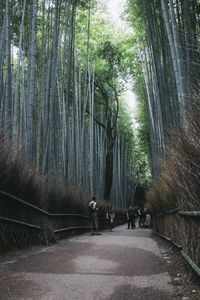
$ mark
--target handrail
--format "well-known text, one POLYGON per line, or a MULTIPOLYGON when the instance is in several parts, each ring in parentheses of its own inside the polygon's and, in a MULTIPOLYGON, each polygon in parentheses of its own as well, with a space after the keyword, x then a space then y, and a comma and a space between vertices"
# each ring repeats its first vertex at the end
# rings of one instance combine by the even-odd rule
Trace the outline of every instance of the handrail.
POLYGON ((41 213, 51 217, 60 217, 69 216, 76 217, 89 218, 88 216, 80 214, 71 214, 73 213, 66 214, 54 213, 50 213, 40 208, 35 205, 29 203, 13 195, 8 193, 1 190, 0 193, 1 194, 10 198, 24 205, 34 209, 40 212, 41 213))
POLYGON ((178 211, 178 215, 179 214, 183 216, 190 217, 195 217, 199 218, 200 216, 200 211, 178 211))
POLYGON ((174 245, 180 250, 181 254, 183 257, 195 272, 200 276, 200 269, 192 260, 182 249, 182 246, 181 246, 177 244, 170 238, 158 232, 157 233, 157 234, 166 240, 174 245))
POLYGON ((32 208, 38 211, 43 214, 48 215, 49 215, 49 213, 42 209, 36 206, 25 201, 21 199, 6 192, 2 191, 0 191, 0 195, 1 194, 10 198, 24 205, 32 208))
MULTIPOLYGON (((25 226, 31 228, 41 230, 41 227, 31 224, 20 221, 17 220, 4 217, 1 217, 0 215, 0 221, 4 221, 10 223, 12 223, 25 226)), ((90 226, 72 226, 74 227, 69 227, 53 230, 53 234, 54 232, 55 234, 60 232, 73 230, 80 229, 90 229, 90 226)))
MULTIPOLYGON (((179 245, 174 241, 170 238, 158 232, 157 233, 158 235, 165 239, 169 242, 176 246, 180 251, 183 257, 194 271, 200 276, 200 267, 196 265, 188 255, 182 250, 182 246, 179 245)), ((161 217, 171 213, 177 212, 180 217, 198 218, 200 218, 200 211, 183 211, 178 208, 163 214, 159 215, 156 217, 161 217)))
MULTIPOLYGON (((9 223, 13 223, 17 224, 22 225, 36 229, 41 229, 41 227, 31 224, 20 221, 17 220, 4 217, 1 217, 0 215, 0 222, 1 220, 9 223)), ((58 232, 70 230, 77 229, 88 229, 91 227, 89 226, 75 226, 71 227, 64 228, 53 230, 54 233, 58 233, 58 232)))
POLYGON ((74 227, 70 227, 58 229, 53 231, 55 233, 59 233, 60 232, 72 230, 81 229, 90 229, 90 226, 72 226, 74 227))
POLYGON ((157 233, 157 234, 171 243, 175 246, 180 250, 182 250, 182 246, 178 245, 175 241, 168 237, 163 234, 162 234, 158 232, 157 233))
POLYGON ((162 213, 158 215, 157 216, 157 217, 161 217, 166 215, 174 213, 178 211, 179 211, 180 208, 176 208, 171 210, 170 210, 166 212, 162 213))
POLYGON ((41 227, 31 224, 16 220, 5 217, 0 216, 0 220, 11 223, 19 224, 24 226, 36 229, 41 229, 41 227))
POLYGON ((53 213, 49 213, 49 216, 52 217, 63 217, 67 216, 78 217, 87 218, 88 220, 89 216, 84 215, 80 214, 65 214, 53 213))
MULTIPOLYGON (((85 215, 79 214, 70 213, 68 214, 54 213, 50 213, 42 209, 23 200, 15 196, 3 191, 0 191, 0 194, 25 206, 35 210, 36 211, 49 218, 55 218, 68 217, 72 217, 76 219, 79 218, 79 220, 82 219, 88 220, 89 218, 90 217, 85 215)), ((9 218, 6 216, 0 216, 0 221, 3 221, 8 223, 12 223, 18 225, 22 225, 31 228, 42 230, 42 228, 36 225, 28 223, 18 220, 10 218, 9 218)), ((84 226, 86 225, 80 226, 79 224, 81 223, 79 222, 78 223, 79 226, 68 227, 59 229, 54 229, 53 232, 55 234, 60 232, 69 231, 75 229, 88 229, 91 227, 89 226, 84 226)), ((76 223, 77 223, 77 222, 73 222, 76 223)))
POLYGON ((200 277, 200 269, 191 259, 187 254, 183 252, 183 251, 182 249, 181 254, 191 267, 200 277))
POLYGON ((176 208, 174 209, 161 214, 160 214, 155 217, 161 217, 169 214, 176 213, 176 211, 179 215, 189 217, 195 217, 199 218, 200 216, 200 211, 184 211, 179 209, 181 208, 176 208))
MULTIPOLYGON (((0 195, 1 194, 13 200, 18 202, 23 205, 31 208, 41 213, 51 219, 52 218, 57 217, 55 218, 68 217, 79 218, 79 220, 82 219, 89 220, 90 218, 89 216, 81 214, 70 213, 66 214, 60 213, 50 213, 44 210, 21 199, 6 192, 2 191, 0 191, 0 195)), ((8 218, 5 216, 0 216, 0 220, 3 220, 9 222, 26 226, 33 228, 42 229, 38 226, 33 224, 26 223, 22 221, 14 219, 8 218)), ((69 230, 76 229, 89 229, 90 227, 91 226, 81 225, 77 224, 77 226, 69 227, 58 229, 53 229, 53 232, 56 233, 69 230)), ((104 219, 106 218, 101 218, 100 216, 100 219, 104 219)))
MULTIPOLYGON (((83 230, 88 231, 91 227, 89 221, 90 217, 82 214, 71 213, 67 214, 59 213, 50 213, 42 209, 8 193, 0 190, 0 195, 3 195, 4 197, 0 203, 1 205, 5 201, 6 206, 3 210, 3 216, 0 216, 0 223, 4 222, 9 224, 16 224, 10 228, 13 233, 17 232, 17 226, 24 226, 29 230, 33 229, 40 230, 41 237, 44 241, 44 243, 48 245, 50 240, 56 242, 57 238, 61 235, 67 234, 71 231, 78 232, 79 230, 83 230), (22 205, 22 210, 26 208, 26 214, 18 215, 20 211, 18 208, 18 213, 13 212, 12 218, 20 219, 24 217, 29 220, 29 216, 33 223, 35 219, 39 223, 40 227, 35 224, 26 223, 21 220, 12 219, 6 216, 9 214, 9 203, 7 199, 13 200, 22 205), (37 215, 37 211, 42 214, 40 218, 33 218, 33 212, 35 211, 37 215), (29 212, 28 207, 34 210, 29 212)), ((98 219, 102 220, 102 224, 100 224, 101 229, 104 229, 106 222, 105 223, 106 218, 100 218, 98 219)), ((116 225, 120 223, 122 222, 116 222, 116 225)), ((8 237, 8 245, 10 237, 8 237)), ((1 206, 2 209, 5 206, 1 206)), ((1 226, 0 229, 1 232, 1 226)))

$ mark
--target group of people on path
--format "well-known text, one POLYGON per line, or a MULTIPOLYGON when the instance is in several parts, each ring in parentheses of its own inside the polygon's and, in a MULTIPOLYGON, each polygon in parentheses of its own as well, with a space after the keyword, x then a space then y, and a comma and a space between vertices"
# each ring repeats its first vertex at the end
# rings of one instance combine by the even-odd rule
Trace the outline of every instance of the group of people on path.
POLYGON ((128 226, 127 229, 132 229, 136 228, 136 220, 139 219, 139 228, 145 228, 146 224, 146 211, 143 207, 138 210, 131 207, 130 206, 126 213, 128 226))
MULTIPOLYGON (((143 207, 138 210, 131 207, 128 208, 126 215, 128 225, 127 229, 132 229, 136 228, 136 220, 139 220, 139 228, 145 228, 146 224, 146 211, 143 207)), ((88 206, 91 224, 91 234, 94 235, 100 235, 99 231, 98 214, 98 205, 96 199, 96 197, 93 197, 88 206)), ((106 214, 107 226, 111 233, 111 230, 112 232, 114 226, 115 212, 111 204, 108 204, 107 210, 106 214)))

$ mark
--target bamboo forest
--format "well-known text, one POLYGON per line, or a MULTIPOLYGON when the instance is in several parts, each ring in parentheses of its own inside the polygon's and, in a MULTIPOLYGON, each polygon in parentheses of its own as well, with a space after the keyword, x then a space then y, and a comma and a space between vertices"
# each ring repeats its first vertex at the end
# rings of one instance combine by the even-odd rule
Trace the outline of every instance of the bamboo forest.
POLYGON ((159 231, 183 246, 196 265, 200 266, 200 245, 196 242, 200 236, 199 224, 200 208, 200 106, 199 102, 200 78, 200 0, 52 0, 0 0, 0 219, 0 239, 3 243, 2 249, 7 247, 15 233, 23 246, 27 243, 19 230, 6 223, 6 218, 46 227, 47 239, 54 240, 54 235, 49 222, 19 206, 25 202, 49 213, 62 214, 87 214, 88 203, 94 196, 98 199, 100 215, 104 213, 109 202, 122 217, 129 206, 140 207, 144 205, 154 220, 154 224, 159 231), (167 213, 178 210, 199 219, 185 219, 180 215, 167 213))
MULTIPOLYGON (((1 84, 0 90, 1 104, 1 122, 3 145, 11 145, 17 157, 21 153, 22 164, 28 164, 31 168, 31 174, 27 171, 38 182, 36 172, 41 179, 45 177, 47 190, 56 186, 56 190, 70 189, 86 195, 90 198, 95 194, 99 199, 110 200, 117 207, 125 207, 133 200, 136 187, 147 183, 150 177, 150 172, 148 158, 148 142, 142 140, 133 130, 130 115, 121 98, 122 93, 126 90, 126 82, 132 78, 133 68, 129 66, 133 59, 131 52, 136 51, 128 46, 132 43, 133 36, 117 28, 113 30, 111 22, 107 22, 106 16, 103 12, 103 4, 93 1, 2 1, 1 6, 1 44, 0 48, 1 84)), ((21 196, 18 187, 13 187, 15 196, 21 196)), ((12 191, 6 188, 2 180, 2 190, 12 191)), ((11 153, 13 165, 17 163, 13 157, 11 153)), ((19 169, 19 176, 23 176, 19 169)), ((8 164, 12 163, 9 158, 8 164)))

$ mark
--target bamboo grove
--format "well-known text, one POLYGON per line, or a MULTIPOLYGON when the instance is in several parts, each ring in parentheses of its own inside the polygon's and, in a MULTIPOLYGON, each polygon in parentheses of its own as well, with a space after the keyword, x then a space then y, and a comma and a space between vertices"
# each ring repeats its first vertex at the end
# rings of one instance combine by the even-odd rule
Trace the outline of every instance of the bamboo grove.
POLYGON ((174 128, 180 128, 187 132, 187 126, 186 115, 189 107, 196 95, 198 96, 200 72, 199 63, 200 55, 199 51, 200 43, 199 37, 200 29, 200 4, 198 0, 145 0, 141 1, 133 0, 129 0, 127 12, 129 20, 134 28, 133 50, 134 54, 133 72, 136 82, 136 88, 143 112, 143 120, 146 102, 148 108, 146 125, 149 129, 152 168, 152 172, 154 180, 159 177, 160 171, 160 162, 166 158, 166 147, 174 128))
MULTIPOLYGON (((199 104, 200 70, 200 2, 196 0, 150 0, 138 1, 130 0, 128 9, 129 19, 135 28, 135 36, 133 42, 134 57, 133 70, 136 82, 136 88, 140 103, 140 114, 145 128, 149 128, 149 136, 152 166, 152 173, 153 181, 145 196, 146 200, 146 205, 153 216, 155 229, 177 245, 181 245, 182 251, 187 254, 194 266, 200 267, 199 246, 200 229, 198 218, 181 216, 177 211, 179 210, 191 216, 198 215, 200 208, 199 194, 200 190, 200 165, 199 161, 200 149, 199 137, 200 138, 199 123, 200 109, 199 104), (144 121, 145 116, 149 117, 144 121)), ((140 129, 145 133, 144 127, 140 129)))
POLYGON ((4 134, 4 141, 16 144, 18 149, 22 151, 24 159, 43 175, 47 175, 49 186, 56 179, 64 185, 73 185, 77 190, 85 192, 90 196, 95 195, 101 199, 110 200, 118 207, 124 207, 133 200, 137 180, 136 169, 133 152, 134 138, 130 125, 129 118, 122 117, 125 113, 123 106, 120 102, 120 93, 123 88, 119 83, 120 65, 120 52, 117 46, 107 37, 99 43, 97 39, 102 30, 94 16, 96 7, 94 1, 70 1, 58 0, 52 1, 28 0, 8 1, 1 1, 0 8, 0 124, 4 134), (96 21, 96 29, 93 27, 96 21))
POLYGON ((188 129, 187 112, 192 103, 198 105, 194 96, 198 95, 199 83, 199 0, 193 0, 142 0, 127 0, 127 20, 134 31, 127 33, 116 29, 107 17, 99 1, 71 0, 30 0, 0 1, 0 126, 4 136, 4 142, 14 144, 23 154, 24 159, 43 176, 47 176, 49 187, 56 179, 64 186, 73 186, 77 191, 112 202, 115 206, 124 207, 133 203, 137 185, 146 185, 150 177, 149 161, 151 161, 152 176, 154 181, 159 178, 161 161, 166 158, 166 149, 175 128, 179 128, 187 133, 188 129), (138 129, 133 131, 130 117, 121 99, 127 80, 132 76, 138 104, 138 129))

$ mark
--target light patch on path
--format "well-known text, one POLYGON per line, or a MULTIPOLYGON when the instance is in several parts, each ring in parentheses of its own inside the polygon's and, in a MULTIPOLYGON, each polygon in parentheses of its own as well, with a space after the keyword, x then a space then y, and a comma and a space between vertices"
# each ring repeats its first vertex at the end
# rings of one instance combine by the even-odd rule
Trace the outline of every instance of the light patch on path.
POLYGON ((77 270, 77 272, 82 272, 87 273, 91 272, 92 273, 101 273, 101 272, 105 273, 109 271, 109 272, 117 268, 119 265, 118 263, 110 261, 110 260, 101 259, 95 256, 79 256, 73 260, 73 262, 75 265, 75 270, 77 270))
POLYGON ((78 237, 70 239, 70 241, 76 242, 79 243, 92 243, 98 246, 120 246, 128 248, 136 248, 144 250, 149 251, 160 257, 160 251, 157 244, 152 238, 144 237, 127 236, 119 235, 115 235, 111 236, 111 235, 104 234, 103 236, 87 236, 85 235, 78 237))

